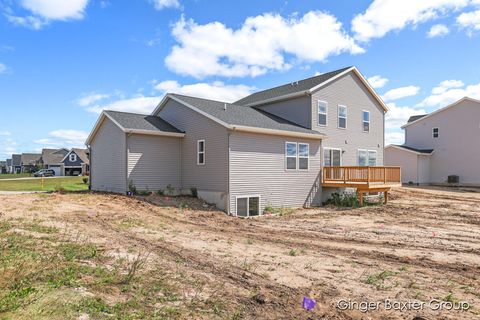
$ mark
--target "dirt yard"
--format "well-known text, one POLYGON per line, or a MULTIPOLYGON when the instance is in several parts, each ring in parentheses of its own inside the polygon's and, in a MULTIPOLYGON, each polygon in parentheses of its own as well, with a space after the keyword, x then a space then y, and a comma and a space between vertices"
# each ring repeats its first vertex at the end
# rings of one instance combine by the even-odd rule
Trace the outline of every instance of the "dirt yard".
POLYGON ((0 319, 173 319, 480 319, 480 193, 406 188, 394 191, 388 205, 349 209, 323 208, 286 212, 282 215, 247 219, 232 218, 191 198, 174 198, 155 196, 139 199, 113 195, 83 194, 13 195, 0 197, 0 319), (423 310, 384 310, 383 303, 386 298, 397 302, 420 301, 426 303, 423 310), (354 302, 383 302, 378 309, 364 313, 358 310, 339 310, 339 300, 354 302), (303 296, 316 299, 317 305, 311 312, 302 308, 303 296), (445 310, 453 305, 467 310, 445 310), (441 302, 444 310, 432 310, 441 302), (434 299, 438 301, 432 305, 427 303, 434 299))

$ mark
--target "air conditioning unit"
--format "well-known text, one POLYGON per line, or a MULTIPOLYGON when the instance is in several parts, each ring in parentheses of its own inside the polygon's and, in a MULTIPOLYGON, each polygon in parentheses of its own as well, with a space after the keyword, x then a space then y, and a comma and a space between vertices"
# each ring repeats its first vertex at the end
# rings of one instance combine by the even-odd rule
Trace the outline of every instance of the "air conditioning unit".
POLYGON ((457 183, 458 185, 459 181, 459 176, 457 175, 449 175, 448 178, 448 183, 453 183, 451 184, 457 183))

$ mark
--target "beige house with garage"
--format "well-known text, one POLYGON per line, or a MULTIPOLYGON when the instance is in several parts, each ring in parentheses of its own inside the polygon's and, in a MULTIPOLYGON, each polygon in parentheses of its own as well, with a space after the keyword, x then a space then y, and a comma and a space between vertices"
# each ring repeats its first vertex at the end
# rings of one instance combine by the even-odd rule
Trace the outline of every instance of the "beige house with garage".
POLYGON ((103 111, 86 142, 90 150, 91 190, 126 193, 133 187, 138 190, 174 190, 178 194, 197 193, 198 197, 233 215, 250 216, 262 214, 265 207, 305 207, 321 205, 329 191, 346 186, 353 173, 346 177, 349 166, 357 168, 357 183, 386 183, 391 175, 380 169, 384 161, 384 121, 387 107, 355 67, 349 67, 255 93, 233 103, 229 103, 175 94, 167 94, 150 116, 113 111, 103 111), (322 176, 327 167, 330 173, 322 176), (329 176, 327 185, 324 176, 329 176))
POLYGON ((388 145, 385 150, 386 165, 402 166, 402 182, 412 184, 448 184, 472 186, 480 186, 480 171, 478 167, 480 160, 480 101, 466 97, 427 115, 419 115, 411 117, 406 125, 402 127, 405 131, 405 145, 388 145))

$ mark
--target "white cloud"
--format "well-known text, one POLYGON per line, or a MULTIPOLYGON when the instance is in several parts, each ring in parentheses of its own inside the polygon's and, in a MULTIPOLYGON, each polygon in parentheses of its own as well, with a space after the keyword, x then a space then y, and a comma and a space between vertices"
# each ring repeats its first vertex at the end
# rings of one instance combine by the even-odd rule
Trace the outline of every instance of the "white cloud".
POLYGON ((410 116, 424 114, 428 113, 423 109, 418 109, 406 106, 402 107, 398 106, 394 103, 388 103, 389 110, 386 115, 385 120, 385 125, 386 129, 397 129, 406 124, 410 116))
POLYGON ((213 22, 202 25, 196 23, 192 20, 186 20, 182 17, 173 27, 172 34, 178 43, 173 48, 165 60, 167 67, 174 72, 199 78, 210 76, 240 77, 261 75, 270 70, 286 70, 290 68, 292 61, 286 61, 285 55, 291 55, 296 62, 323 62, 330 56, 343 53, 358 54, 364 52, 343 29, 341 23, 332 15, 317 11, 311 11, 300 17, 285 18, 277 14, 266 14, 247 18, 242 26, 238 29, 232 29, 219 22, 213 22))
POLYGON ((7 131, 0 131, 0 136, 11 136, 11 132, 7 131))
POLYGON ((104 110, 111 110, 144 114, 150 114, 155 108, 161 100, 161 97, 138 96, 133 98, 127 99, 121 99, 107 104, 99 105, 89 106, 86 110, 93 113, 100 113, 104 110))
POLYGON ((156 10, 161 10, 165 8, 179 8, 180 6, 180 4, 178 0, 150 0, 151 4, 152 2, 156 10))
POLYGON ((89 106, 97 102, 105 99, 110 97, 111 96, 107 94, 103 94, 91 93, 77 100, 77 104, 80 106, 84 107, 89 106))
POLYGON ((471 12, 463 13, 457 17, 457 22, 460 26, 473 30, 480 30, 480 10, 476 10, 471 12))
POLYGON ((222 101, 227 102, 234 102, 252 93, 254 88, 244 85, 226 85, 222 82, 218 81, 211 83, 199 83, 188 85, 181 85, 176 81, 164 81, 157 84, 154 88, 163 94, 170 93, 175 93, 194 96, 202 98, 222 101))
POLYGON ((49 133, 49 138, 46 138, 35 140, 34 143, 44 146, 55 147, 64 147, 68 148, 77 147, 85 147, 84 144, 88 136, 88 132, 76 130, 66 129, 59 129, 61 130, 56 130, 49 133))
POLYGON ((420 89, 419 87, 415 86, 405 86, 407 87, 402 87, 394 89, 392 89, 388 91, 383 95, 382 96, 383 100, 387 101, 391 101, 396 100, 407 97, 417 95, 420 89))
POLYGON ((438 37, 442 37, 448 34, 450 31, 448 27, 442 24, 436 24, 431 27, 427 34, 427 37, 431 38, 438 37))
POLYGON ((0 63, 0 74, 2 74, 7 73, 8 69, 7 66, 2 63, 0 63))
POLYGON ((448 105, 464 97, 470 97, 476 99, 480 99, 480 83, 466 86, 461 81, 457 80, 448 80, 442 82, 436 87, 432 89, 432 94, 419 103, 418 106, 443 107, 448 105))
POLYGON ((473 2, 470 0, 405 0, 401 1, 397 0, 374 0, 364 13, 356 15, 352 21, 352 30, 355 34, 355 38, 361 41, 368 41, 374 38, 380 38, 391 31, 401 30, 408 26, 412 26, 447 15, 449 12, 456 11, 465 7, 473 2))
POLYGON ((386 78, 380 76, 380 75, 376 75, 367 79, 371 86, 376 89, 384 87, 389 80, 386 78))
POLYGON ((405 136, 403 132, 394 131, 390 131, 385 133, 385 144, 388 145, 390 144, 401 145, 405 142, 404 141, 405 136))
POLYGON ((7 138, 0 138, 0 155, 10 158, 12 153, 13 154, 18 153, 18 145, 16 141, 9 137, 5 137, 7 138))
POLYGON ((15 14, 13 9, 9 7, 5 10, 7 19, 13 24, 22 26, 37 30, 41 29, 43 26, 48 25, 51 21, 60 20, 58 21, 77 20, 83 19, 85 10, 88 4, 89 0, 21 0, 19 4, 22 8, 31 12, 31 14, 29 15, 22 16, 15 14))

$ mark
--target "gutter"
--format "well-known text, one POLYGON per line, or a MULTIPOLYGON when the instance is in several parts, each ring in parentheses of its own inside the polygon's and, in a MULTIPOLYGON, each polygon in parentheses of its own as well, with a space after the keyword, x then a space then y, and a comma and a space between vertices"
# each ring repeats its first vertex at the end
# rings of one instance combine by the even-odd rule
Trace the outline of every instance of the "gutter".
POLYGON ((228 128, 232 131, 247 132, 263 134, 294 137, 321 140, 322 140, 328 137, 324 134, 318 133, 319 134, 309 133, 305 133, 289 131, 280 130, 272 129, 268 129, 253 127, 245 126, 233 125, 228 128))

